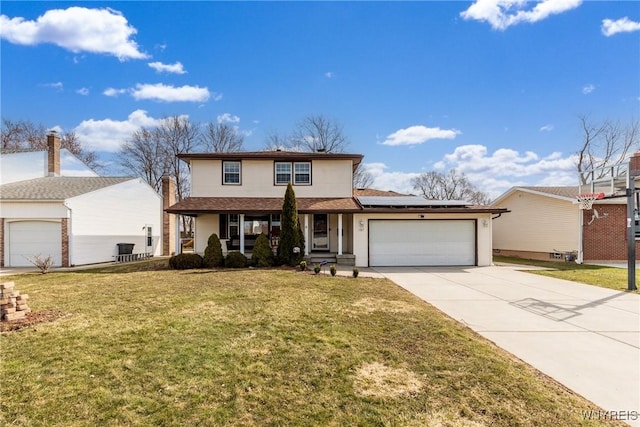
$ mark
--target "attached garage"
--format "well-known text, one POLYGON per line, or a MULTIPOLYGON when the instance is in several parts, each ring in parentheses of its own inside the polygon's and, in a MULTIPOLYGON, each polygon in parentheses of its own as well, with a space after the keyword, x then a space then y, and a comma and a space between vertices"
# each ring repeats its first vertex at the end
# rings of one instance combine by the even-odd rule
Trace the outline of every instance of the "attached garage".
POLYGON ((369 266, 464 266, 477 265, 476 219, 437 219, 435 220, 369 220, 369 266))
POLYGON ((61 255, 62 241, 61 222, 57 221, 35 221, 17 221, 8 223, 8 233, 9 265, 13 267, 33 266, 28 260, 39 254, 41 257, 52 256, 54 266, 61 266, 62 253, 61 255))

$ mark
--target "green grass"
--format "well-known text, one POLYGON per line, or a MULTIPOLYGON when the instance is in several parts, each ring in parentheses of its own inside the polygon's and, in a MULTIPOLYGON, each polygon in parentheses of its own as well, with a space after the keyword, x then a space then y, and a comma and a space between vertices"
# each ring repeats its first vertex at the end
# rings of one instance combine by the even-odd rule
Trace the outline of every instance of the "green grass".
POLYGON ((18 291, 29 294, 32 310, 60 310, 66 315, 56 321, 0 334, 1 366, 0 425, 31 426, 235 425, 242 426, 380 425, 417 426, 432 425, 471 426, 602 425, 583 420, 582 411, 597 408, 385 279, 318 276, 288 270, 198 271, 158 271, 158 264, 148 263, 138 272, 136 266, 121 266, 110 269, 11 276, 18 291))
MULTIPOLYGON (((627 269, 585 264, 578 264, 574 262, 552 261, 533 260, 514 257, 494 256, 493 258, 494 262, 502 262, 516 264, 537 266, 546 268, 549 270, 529 270, 530 273, 563 279, 582 283, 621 291, 626 291, 628 286, 627 269)), ((631 291, 637 293, 639 291, 631 291)))

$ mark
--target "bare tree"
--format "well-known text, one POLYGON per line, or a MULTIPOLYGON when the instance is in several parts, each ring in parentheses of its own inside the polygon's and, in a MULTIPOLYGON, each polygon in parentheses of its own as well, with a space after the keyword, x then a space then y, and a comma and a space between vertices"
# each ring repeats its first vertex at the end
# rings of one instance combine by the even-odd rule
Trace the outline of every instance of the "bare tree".
POLYGON ((3 117, 1 130, 2 138, 2 150, 39 149, 46 148, 46 139, 47 129, 41 124, 36 124, 30 121, 22 120, 15 121, 3 117))
POLYGON ((577 169, 581 176, 581 183, 585 184, 589 171, 596 170, 595 179, 600 178, 606 173, 605 167, 616 166, 626 161, 630 152, 640 149, 640 123, 637 118, 633 119, 626 125, 618 121, 606 120, 600 123, 594 122, 582 114, 579 118, 582 134, 582 143, 578 152, 577 169))
POLYGON ((224 123, 218 123, 208 122, 201 136, 204 147, 211 152, 233 152, 242 151, 243 147, 244 139, 243 135, 239 133, 237 128, 224 123))
POLYGON ((264 147, 265 151, 275 151, 279 150, 286 151, 303 152, 308 150, 307 148, 300 145, 300 141, 291 135, 285 134, 275 131, 270 131, 266 136, 264 147))
POLYGON ((298 146, 306 148, 304 151, 334 153, 343 152, 348 145, 348 140, 343 131, 343 127, 337 122, 329 119, 322 115, 308 116, 298 123, 294 132, 293 138, 298 146))
POLYGON ((435 200, 460 200, 473 203, 480 205, 485 205, 490 204, 490 198, 488 194, 481 191, 471 184, 465 174, 457 172, 455 169, 451 169, 446 175, 438 172, 433 171, 424 173, 412 179, 411 183, 414 189, 420 192, 426 199, 435 200))
MULTIPOLYGON (((162 186, 161 182, 162 176, 171 176, 176 181, 176 197, 179 202, 188 196, 190 187, 188 166, 176 157, 180 154, 192 152, 198 148, 201 140, 200 130, 198 125, 189 121, 186 116, 172 116, 161 119, 155 128, 138 130, 132 135, 130 140, 125 144, 119 154, 120 163, 126 170, 135 175, 141 177, 160 193, 162 186)), ((182 216, 183 230, 189 232, 192 228, 192 218, 182 216)))
POLYGON ((154 130, 154 136, 162 147, 165 153, 168 168, 166 172, 176 180, 177 201, 180 201, 188 195, 189 191, 189 173, 187 165, 182 161, 178 159, 177 155, 191 152, 198 148, 200 138, 199 127, 197 124, 190 122, 186 116, 171 116, 161 119, 159 124, 154 130))
MULTIPOLYGON (((1 151, 30 149, 39 150, 43 150, 47 148, 47 129, 44 125, 25 120, 14 121, 6 118, 2 118, 2 127, 0 131, 2 143, 1 151)), ((84 164, 93 169, 100 169, 101 165, 98 161, 96 153, 85 149, 80 142, 76 134, 72 131, 61 133, 61 148, 66 149, 80 159, 84 164)))
POLYGON ((133 134, 131 138, 123 145, 119 154, 119 159, 120 163, 126 171, 134 175, 142 177, 145 181, 159 193, 162 191, 162 177, 168 173, 167 157, 165 149, 158 138, 156 138, 152 130, 140 129, 133 134))
POLYGON ((372 175, 363 167, 362 163, 360 163, 354 172, 353 179, 353 188, 359 189, 370 188, 373 184, 374 180, 372 175))
MULTIPOLYGON (((191 122, 186 116, 170 116, 162 119, 159 124, 154 130, 154 135, 163 148, 166 157, 167 173, 175 179, 176 183, 176 193, 177 201, 181 201, 189 195, 190 188, 189 173, 188 166, 176 156, 180 154, 192 152, 196 150, 199 146, 200 136, 199 125, 191 122)), ((181 216, 183 225, 183 230, 190 233, 192 230, 193 222, 191 217, 181 216)))

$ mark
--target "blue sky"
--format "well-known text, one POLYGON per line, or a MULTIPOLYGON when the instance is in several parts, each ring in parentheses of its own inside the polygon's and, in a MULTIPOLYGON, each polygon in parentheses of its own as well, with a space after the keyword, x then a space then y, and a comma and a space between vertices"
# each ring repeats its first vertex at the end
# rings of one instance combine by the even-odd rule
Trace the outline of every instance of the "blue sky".
POLYGON ((575 154, 581 142, 579 115, 586 115, 596 122, 607 119, 629 122, 640 113, 640 2, 549 0, 537 2, 481 0, 473 2, 162 2, 140 1, 112 2, 40 2, 2 1, 0 14, 1 80, 1 111, 3 118, 28 120, 64 131, 75 131, 87 148, 98 151, 110 174, 122 173, 112 161, 113 155, 134 131, 169 115, 187 115, 193 122, 227 122, 245 135, 245 150, 263 150, 268 132, 289 132, 306 116, 322 114, 342 124, 350 143, 347 152, 362 153, 378 188, 410 192, 410 178, 422 172, 455 168, 467 174, 474 184, 495 197, 513 185, 575 185, 575 154))

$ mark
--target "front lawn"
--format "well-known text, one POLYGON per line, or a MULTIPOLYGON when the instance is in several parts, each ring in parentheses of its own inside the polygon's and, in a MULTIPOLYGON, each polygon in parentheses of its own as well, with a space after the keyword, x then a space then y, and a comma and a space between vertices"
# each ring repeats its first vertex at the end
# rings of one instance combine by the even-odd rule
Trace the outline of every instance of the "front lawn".
POLYGON ((182 426, 234 425, 251 426, 380 425, 429 426, 602 425, 584 420, 583 413, 597 408, 388 281, 382 279, 317 276, 289 270, 195 271, 162 271, 141 262, 144 272, 123 268, 11 276, 18 291, 29 294, 31 309, 64 314, 58 320, 0 334, 1 357, 0 424, 20 426, 106 426, 139 425, 182 426))
POLYGON ((574 262, 552 261, 533 260, 513 257, 495 256, 493 258, 494 262, 502 262, 516 264, 537 266, 546 268, 546 270, 529 270, 530 273, 563 279, 607 288, 617 290, 623 291, 627 290, 627 269, 585 264, 578 264, 574 262))

